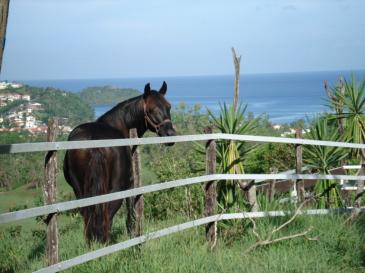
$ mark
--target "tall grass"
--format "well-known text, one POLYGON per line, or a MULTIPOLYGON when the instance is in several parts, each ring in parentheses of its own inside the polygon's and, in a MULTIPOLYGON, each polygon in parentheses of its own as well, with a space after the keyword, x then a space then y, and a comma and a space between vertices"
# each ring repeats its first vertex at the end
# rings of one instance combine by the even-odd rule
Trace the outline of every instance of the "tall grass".
MULTIPOLYGON (((243 251, 255 242, 249 222, 240 220, 235 221, 235 227, 231 234, 224 236, 219 236, 218 244, 214 251, 209 251, 204 236, 204 227, 195 228, 162 238, 150 241, 141 246, 121 251, 75 267, 65 272, 151 272, 258 272, 314 272, 365 272, 362 262, 365 249, 363 248, 365 229, 365 218, 360 218, 353 226, 347 226, 343 223, 346 216, 336 215, 330 216, 300 216, 286 229, 280 232, 277 236, 281 236, 298 232, 306 229, 310 226, 314 227, 311 236, 319 236, 319 241, 310 241, 300 238, 282 242, 278 244, 260 248, 246 256, 242 255, 243 251)), ((39 224, 37 229, 27 230, 26 226, 19 227, 9 227, 0 231, 0 272, 27 272, 36 270, 44 266, 44 228, 39 224)), ((61 216, 60 224, 60 259, 65 260, 103 246, 97 243, 88 248, 83 238, 81 217, 77 215, 61 216)), ((119 213, 112 231, 112 244, 127 239, 124 219, 119 213)), ((273 218, 257 219, 258 232, 263 235, 288 219, 284 218, 273 218)), ((163 222, 147 222, 146 231, 150 231, 186 221, 188 219, 176 217, 175 219, 163 222)))

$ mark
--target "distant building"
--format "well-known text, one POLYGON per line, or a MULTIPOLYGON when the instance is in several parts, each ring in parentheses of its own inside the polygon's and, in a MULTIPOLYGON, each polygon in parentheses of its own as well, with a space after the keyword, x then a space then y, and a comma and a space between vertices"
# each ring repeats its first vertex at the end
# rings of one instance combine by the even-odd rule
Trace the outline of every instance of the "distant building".
POLYGON ((47 126, 43 125, 35 127, 31 128, 28 128, 27 131, 33 134, 42 133, 47 133, 47 126))
POLYGON ((36 127, 36 120, 34 116, 30 115, 28 115, 27 117, 26 115, 25 122, 25 126, 23 127, 28 128, 32 128, 36 127))
POLYGON ((3 101, 13 102, 13 101, 22 99, 25 100, 30 101, 30 95, 26 94, 22 95, 17 93, 0 93, 0 100, 3 101))
POLYGON ((28 101, 30 101, 30 95, 22 95, 22 99, 28 101))
POLYGON ((14 88, 18 88, 22 87, 22 85, 17 83, 10 83, 4 82, 0 82, 0 90, 2 90, 10 87, 14 88))
POLYGON ((276 124, 272 126, 273 129, 278 130, 282 128, 283 126, 279 124, 276 124))
POLYGON ((42 108, 42 104, 35 102, 33 103, 28 103, 26 107, 31 109, 34 110, 41 110, 42 108))

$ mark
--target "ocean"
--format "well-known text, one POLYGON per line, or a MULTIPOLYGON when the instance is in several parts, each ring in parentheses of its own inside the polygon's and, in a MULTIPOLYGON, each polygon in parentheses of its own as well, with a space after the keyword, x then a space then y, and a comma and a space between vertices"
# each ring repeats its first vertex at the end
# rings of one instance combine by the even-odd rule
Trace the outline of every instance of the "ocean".
MULTIPOLYGON (((355 71, 304 72, 296 73, 265 74, 241 75, 240 84, 240 102, 247 105, 247 112, 252 112, 256 115, 267 114, 273 123, 289 123, 302 118, 311 118, 317 114, 326 110, 326 94, 324 88, 324 80, 328 81, 331 86, 335 85, 340 76, 350 79, 352 73, 360 80, 365 76, 365 69, 355 71)), ((203 76, 152 78, 90 79, 70 80, 53 80, 19 81, 33 86, 46 87, 53 87, 74 92, 79 92, 84 88, 92 86, 112 85, 117 87, 132 88, 142 91, 146 83, 150 82, 152 89, 158 90, 165 80, 168 86, 167 98, 175 108, 180 102, 184 102, 187 106, 201 105, 204 112, 208 108, 212 111, 218 113, 220 103, 231 103, 233 95, 233 75, 222 75, 220 76, 203 76)), ((113 105, 95 106, 95 115, 99 116, 110 109, 113 105)))

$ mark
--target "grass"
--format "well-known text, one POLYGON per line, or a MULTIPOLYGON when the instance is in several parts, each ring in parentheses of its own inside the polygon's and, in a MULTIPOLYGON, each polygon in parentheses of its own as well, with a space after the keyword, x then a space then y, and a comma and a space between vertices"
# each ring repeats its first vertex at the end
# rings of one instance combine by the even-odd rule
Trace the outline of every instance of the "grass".
MULTIPOLYGON (((259 248, 246 256, 242 254, 255 240, 249 222, 240 220, 234 221, 228 235, 228 230, 221 230, 217 246, 212 252, 208 250, 207 244, 204 238, 204 227, 195 228, 162 238, 150 241, 141 246, 121 251, 75 267, 65 272, 226 272, 364 272, 365 268, 362 263, 365 251, 363 247, 365 238, 365 217, 361 218, 354 224, 350 226, 343 224, 345 215, 332 215, 330 216, 301 216, 286 229, 281 232, 278 236, 299 232, 311 226, 315 227, 310 236, 319 236, 319 241, 307 241, 302 238, 286 241, 270 246, 259 248)), ((44 259, 45 232, 43 223, 36 222, 35 226, 31 227, 17 223, 0 230, 0 272, 30 272, 45 266, 44 259)), ((65 260, 103 246, 95 243, 90 248, 86 244, 83 237, 82 218, 77 214, 63 215, 59 218, 60 240, 60 259, 65 260)), ((125 229, 123 211, 116 218, 112 232, 112 244, 128 239, 125 229)), ((268 218, 256 220, 260 234, 265 234, 284 221, 284 218, 268 218)), ((174 220, 154 222, 150 221, 146 223, 145 231, 150 231, 186 221, 185 217, 178 217, 174 220)))
MULTIPOLYGON (((308 241, 302 238, 285 241, 277 244, 259 248, 244 257, 243 252, 256 241, 252 233, 252 224, 246 220, 235 220, 219 224, 219 234, 217 246, 213 251, 209 251, 204 234, 204 227, 195 228, 147 242, 141 246, 121 251, 75 267, 65 272, 157 272, 263 272, 288 272, 292 273, 307 272, 365 272, 364 262, 365 254, 365 217, 360 218, 357 222, 351 225, 344 224, 347 215, 332 215, 328 216, 300 216, 289 226, 277 235, 281 236, 300 232, 312 226, 313 230, 309 236, 319 236, 319 241, 308 241)), ((39 218, 20 221, 0 226, 0 272, 28 272, 37 270, 45 266, 45 225, 39 218)), ((60 239, 59 254, 61 261, 66 260, 104 246, 96 243, 90 246, 86 244, 83 235, 83 222, 81 216, 76 212, 61 213, 58 219, 60 239)), ((0 211, 4 212, 13 209, 38 206, 40 201, 41 189, 24 186, 12 191, 1 193, 0 204, 0 211)), ((114 219, 111 240, 111 245, 128 239, 125 224, 125 209, 123 208, 114 219)), ((191 220, 185 216, 176 214, 168 221, 150 219, 146 214, 145 233, 191 220)), ((284 222, 287 218, 279 217, 275 218, 256 219, 258 230, 263 236, 275 227, 284 222)), ((70 188, 60 176, 58 183, 59 201, 73 198, 70 188)), ((266 210, 283 209, 276 204, 269 204, 259 198, 261 208, 266 210)))

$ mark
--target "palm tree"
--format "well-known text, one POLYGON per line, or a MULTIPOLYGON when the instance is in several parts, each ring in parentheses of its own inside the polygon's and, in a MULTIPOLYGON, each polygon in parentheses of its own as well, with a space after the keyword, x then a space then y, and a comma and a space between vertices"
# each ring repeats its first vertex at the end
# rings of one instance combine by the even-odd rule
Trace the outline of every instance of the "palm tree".
MULTIPOLYGON (((305 146, 304 151, 304 161, 306 165, 322 174, 329 174, 330 169, 338 166, 338 162, 344 159, 347 155, 344 149, 338 147, 316 146, 305 146)), ((320 208, 337 207, 342 206, 341 198, 338 190, 337 185, 334 181, 326 180, 320 180, 315 185, 314 192, 315 190, 316 195, 320 195, 318 205, 320 208)), ((327 119, 323 117, 316 119, 314 123, 310 128, 310 130, 306 135, 309 139, 333 141, 340 141, 341 139, 337 129, 330 125, 327 119)))
MULTIPOLYGON (((340 87, 332 88, 331 93, 334 98, 330 97, 330 102, 333 108, 343 107, 343 111, 341 112, 336 111, 332 118, 344 121, 344 136, 347 141, 364 144, 365 142, 365 95, 364 91, 365 85, 365 77, 361 82, 357 82, 355 77, 353 74, 350 82, 344 81, 343 88, 344 86, 344 92, 340 92, 340 87)), ((357 180, 357 189, 354 207, 355 207, 354 214, 355 216, 359 214, 361 203, 361 196, 363 192, 364 182, 363 180, 357 180)), ((352 149, 352 155, 357 157, 361 164, 361 168, 358 175, 365 175, 365 151, 362 149, 352 149)))

